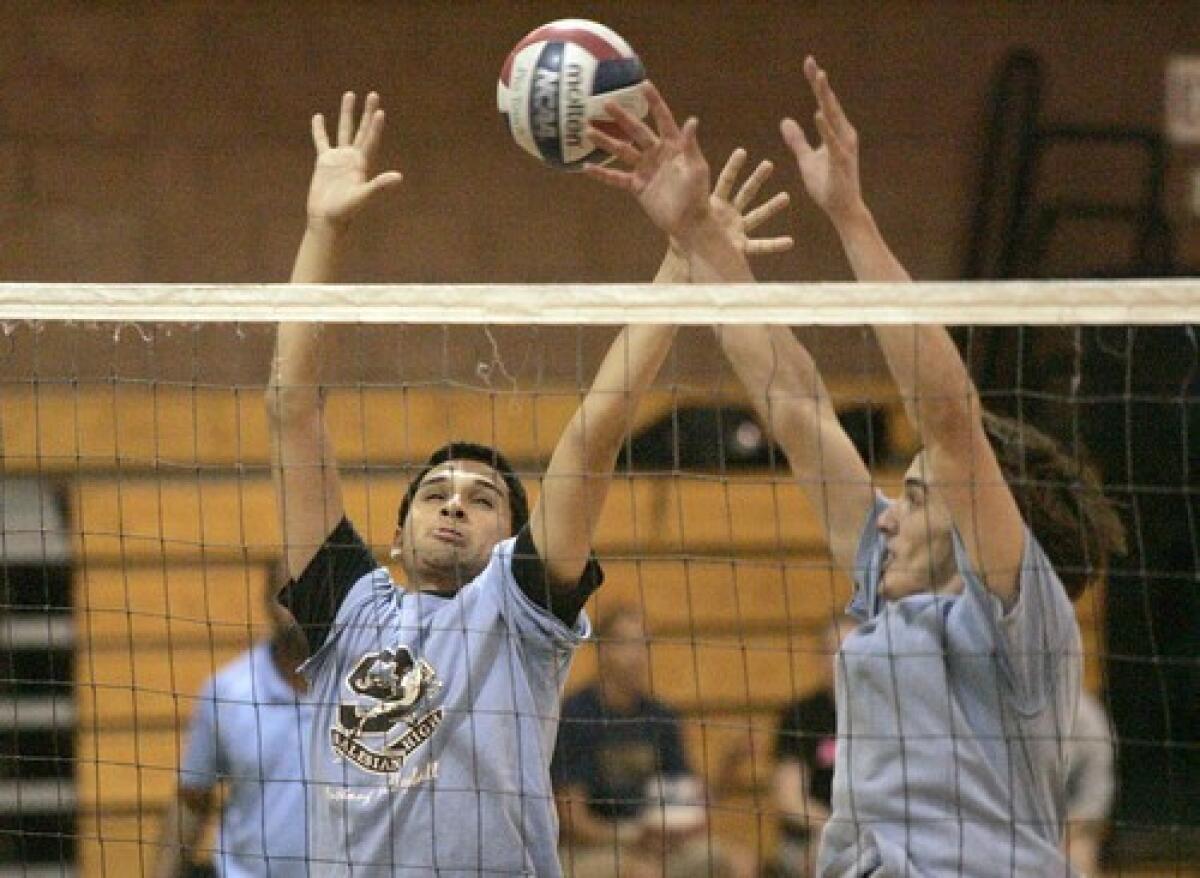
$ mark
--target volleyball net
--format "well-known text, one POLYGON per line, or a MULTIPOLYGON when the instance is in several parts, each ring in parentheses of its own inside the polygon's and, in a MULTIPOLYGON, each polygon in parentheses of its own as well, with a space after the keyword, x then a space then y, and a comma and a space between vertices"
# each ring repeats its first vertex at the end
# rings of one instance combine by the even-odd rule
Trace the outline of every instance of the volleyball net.
MULTIPOLYGON (((764 322, 792 327, 816 358, 843 423, 884 493, 895 494, 920 443, 867 327, 875 323, 948 323, 988 408, 1039 428, 1099 469, 1128 532, 1128 550, 1075 606, 1084 643, 1084 689, 1099 698, 1113 734, 1115 800, 1106 818, 1109 874, 1188 874, 1197 867, 1200 657, 1196 465, 1200 382, 1195 324, 1200 321, 1200 285, 1192 280, 865 285, 643 286, 120 286, 0 285, 0 463, 3 467, 4 596, 0 610, 1 848, 29 874, 141 874, 158 859, 199 695, 209 677, 269 635, 264 596, 279 580, 282 549, 264 397, 277 321, 320 322, 326 409, 351 518, 381 563, 387 565, 400 498, 431 450, 453 440, 481 442, 504 451, 536 499, 540 475, 620 324, 669 322, 682 327, 653 388, 632 417, 594 545, 607 579, 587 607, 596 622, 629 612, 645 626, 633 639, 645 692, 677 716, 688 774, 700 784, 595 812, 661 829, 674 819, 714 857, 763 866, 785 856, 788 838, 810 815, 787 813, 778 800, 779 764, 792 759, 832 771, 832 729, 796 728, 785 742, 780 723, 832 679, 829 629, 849 603, 851 582, 831 565, 823 531, 780 450, 721 354, 713 327, 764 322)), ((578 650, 567 695, 605 679, 605 642, 578 650)), ((621 783, 644 791, 665 766, 635 754, 621 783)), ((669 870, 675 844, 668 833, 653 855, 669 870)), ((211 836, 189 854, 200 861, 222 853, 211 836)))

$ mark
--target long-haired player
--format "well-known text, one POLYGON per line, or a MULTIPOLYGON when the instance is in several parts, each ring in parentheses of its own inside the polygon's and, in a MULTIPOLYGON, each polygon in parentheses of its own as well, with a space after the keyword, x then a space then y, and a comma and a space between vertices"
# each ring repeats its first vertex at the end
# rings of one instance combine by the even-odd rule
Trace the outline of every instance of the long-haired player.
MULTIPOLYGON (((876 326, 873 331, 923 444, 893 501, 877 495, 867 468, 841 426, 813 360, 787 327, 723 327, 719 333, 727 356, 780 444, 826 530, 833 559, 857 584, 850 610, 862 623, 845 640, 837 658, 838 740, 831 815, 822 834, 818 873, 823 876, 1064 876, 1072 874, 1059 848, 1064 819, 1066 751, 1080 689, 1082 642, 1071 603, 1123 545, 1123 532, 1092 471, 1034 429, 986 413, 950 335, 940 326, 876 326)), ((820 145, 814 149, 794 120, 782 123, 783 136, 797 158, 807 192, 832 220, 859 281, 907 282, 910 278, 885 244, 860 193, 857 133, 846 118, 825 74, 810 57, 804 69, 816 97, 820 145)))

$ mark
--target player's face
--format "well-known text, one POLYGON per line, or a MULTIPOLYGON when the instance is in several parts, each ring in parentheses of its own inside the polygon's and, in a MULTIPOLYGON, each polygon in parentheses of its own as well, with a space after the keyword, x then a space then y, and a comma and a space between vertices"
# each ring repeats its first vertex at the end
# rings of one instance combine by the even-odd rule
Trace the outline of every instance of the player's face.
POLYGON ((411 584, 420 588, 455 589, 470 581, 484 569, 496 543, 511 536, 512 526, 508 487, 501 476, 487 464, 469 460, 455 460, 439 465, 426 474, 414 496, 409 512, 398 538, 402 564, 411 584))
POLYGON ((916 593, 935 590, 951 582, 956 574, 952 545, 952 521, 948 509, 928 487, 925 478, 924 456, 919 454, 906 473, 902 494, 878 516, 877 527, 884 536, 887 548, 880 588, 881 595, 887 600, 895 600, 916 593))

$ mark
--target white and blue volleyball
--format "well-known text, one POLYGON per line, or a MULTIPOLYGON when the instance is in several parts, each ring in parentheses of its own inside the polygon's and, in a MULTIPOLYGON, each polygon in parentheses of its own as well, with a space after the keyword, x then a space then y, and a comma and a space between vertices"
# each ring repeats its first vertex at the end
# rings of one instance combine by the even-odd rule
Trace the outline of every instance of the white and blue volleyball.
POLYGON ((522 38, 503 64, 497 87, 497 105, 518 145, 528 153, 554 167, 576 169, 587 163, 602 163, 610 159, 584 136, 588 123, 618 138, 622 135, 603 110, 604 104, 613 100, 637 118, 645 118, 648 108, 640 86, 646 77, 642 63, 625 40, 608 27, 585 19, 563 19, 541 26, 522 38))

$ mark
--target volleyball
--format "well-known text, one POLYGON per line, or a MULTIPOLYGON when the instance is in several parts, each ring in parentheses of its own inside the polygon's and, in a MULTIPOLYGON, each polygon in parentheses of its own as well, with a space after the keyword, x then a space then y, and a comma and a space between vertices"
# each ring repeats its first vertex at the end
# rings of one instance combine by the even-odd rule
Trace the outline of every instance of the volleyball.
POLYGON ((617 137, 621 134, 602 108, 610 99, 638 118, 645 118, 648 105, 639 85, 646 79, 643 65, 628 43, 610 28, 585 19, 562 19, 538 27, 518 42, 503 64, 497 86, 497 105, 514 139, 523 150, 551 166, 575 170, 587 163, 603 163, 609 159, 608 154, 596 149, 584 134, 588 123, 617 137))

